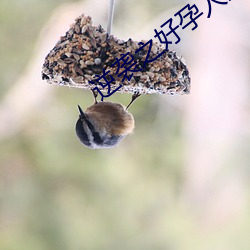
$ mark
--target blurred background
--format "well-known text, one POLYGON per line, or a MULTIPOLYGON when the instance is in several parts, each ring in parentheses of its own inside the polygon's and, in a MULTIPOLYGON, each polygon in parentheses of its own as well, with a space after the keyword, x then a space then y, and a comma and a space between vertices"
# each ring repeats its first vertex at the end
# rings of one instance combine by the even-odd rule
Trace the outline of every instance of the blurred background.
MULTIPOLYGON (((115 149, 91 150, 82 146, 75 135, 74 126, 78 117, 77 104, 85 108, 94 102, 90 91, 49 85, 41 80, 41 70, 44 58, 78 15, 82 13, 92 16, 94 24, 106 27, 109 0, 72 1, 68 0, 1 0, 0 5, 0 218, 0 250, 108 250, 113 249, 128 250, 223 250, 250 250, 250 91, 249 87, 250 73, 250 0, 231 1, 226 5, 212 4, 211 18, 207 19, 208 5, 207 0, 187 2, 180 0, 138 0, 116 1, 113 34, 119 38, 139 40, 154 38, 154 28, 158 28, 186 4, 195 4, 204 14, 197 20, 198 28, 192 32, 192 24, 183 30, 177 29, 182 42, 169 47, 185 58, 192 78, 191 94, 186 96, 171 96, 149 95, 140 97, 130 109, 136 120, 135 134, 129 136, 115 149)), ((131 95, 117 93, 108 99, 125 105, 130 101, 131 95)))

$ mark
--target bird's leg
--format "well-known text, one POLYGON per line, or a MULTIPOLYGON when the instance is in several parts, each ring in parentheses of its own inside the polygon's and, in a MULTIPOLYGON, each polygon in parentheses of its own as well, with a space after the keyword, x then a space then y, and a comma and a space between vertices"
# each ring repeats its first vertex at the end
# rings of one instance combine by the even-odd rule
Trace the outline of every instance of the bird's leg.
POLYGON ((142 95, 138 92, 140 91, 138 91, 136 92, 132 95, 132 98, 129 104, 127 105, 126 110, 128 110, 128 109, 135 100, 140 96, 142 95))
POLYGON ((97 100, 98 95, 98 91, 96 91, 93 89, 91 89, 91 90, 93 94, 95 103, 93 104, 97 104, 98 103, 97 100))

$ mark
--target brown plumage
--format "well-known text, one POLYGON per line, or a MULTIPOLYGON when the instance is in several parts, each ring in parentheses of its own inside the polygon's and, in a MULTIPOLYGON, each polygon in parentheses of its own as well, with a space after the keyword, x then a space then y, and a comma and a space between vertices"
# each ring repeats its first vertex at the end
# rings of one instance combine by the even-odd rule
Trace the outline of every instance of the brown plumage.
MULTIPOLYGON (((80 141, 86 146, 92 149, 103 148, 110 148, 118 145, 122 139, 133 131, 134 127, 134 118, 127 110, 123 105, 117 103, 107 102, 96 102, 96 96, 94 93, 95 100, 95 104, 87 108, 85 113, 78 104, 79 113, 79 117, 76 124, 76 133, 80 141)), ((131 103, 128 106, 140 95, 137 94, 133 95, 131 103)))
POLYGON ((117 103, 107 102, 100 102, 95 104, 94 104, 86 109, 85 113, 96 129, 97 131, 102 132, 106 131, 108 134, 113 135, 126 135, 132 133, 134 128, 134 119, 132 115, 127 111, 123 105, 117 103))

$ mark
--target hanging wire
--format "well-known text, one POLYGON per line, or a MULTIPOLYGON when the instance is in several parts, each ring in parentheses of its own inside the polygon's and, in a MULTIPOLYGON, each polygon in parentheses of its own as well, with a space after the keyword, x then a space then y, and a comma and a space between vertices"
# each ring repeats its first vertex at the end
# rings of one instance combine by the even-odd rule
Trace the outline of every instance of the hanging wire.
POLYGON ((108 17, 107 32, 109 34, 111 34, 113 20, 114 10, 115 4, 115 0, 110 0, 110 4, 109 8, 108 17))

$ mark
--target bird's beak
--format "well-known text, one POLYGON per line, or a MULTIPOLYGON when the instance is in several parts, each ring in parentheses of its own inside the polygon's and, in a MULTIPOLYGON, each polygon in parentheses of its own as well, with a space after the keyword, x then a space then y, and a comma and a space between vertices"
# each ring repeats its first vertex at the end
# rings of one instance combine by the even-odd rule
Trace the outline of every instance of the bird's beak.
POLYGON ((85 114, 79 105, 78 104, 78 109, 80 114, 80 118, 86 118, 85 114))

